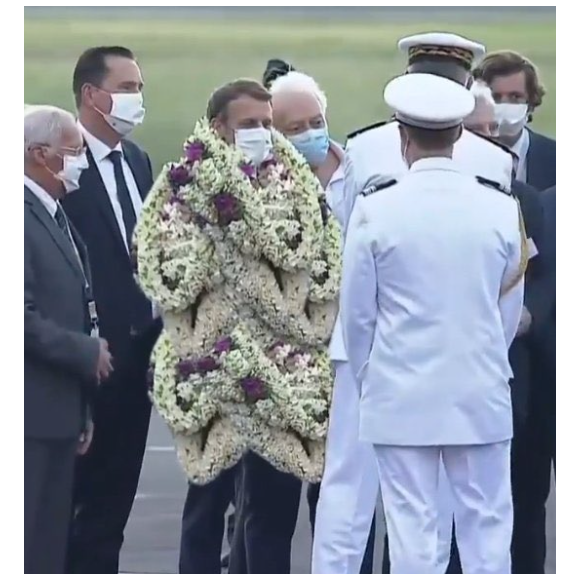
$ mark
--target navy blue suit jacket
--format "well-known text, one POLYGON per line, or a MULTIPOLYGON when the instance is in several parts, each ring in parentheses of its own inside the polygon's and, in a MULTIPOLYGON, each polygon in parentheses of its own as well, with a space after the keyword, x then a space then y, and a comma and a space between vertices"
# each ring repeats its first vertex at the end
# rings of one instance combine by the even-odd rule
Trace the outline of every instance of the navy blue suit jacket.
POLYGON ((543 191, 556 185, 556 141, 548 137, 529 130, 530 141, 527 156, 527 183, 535 188, 539 191, 543 191))
MULTIPOLYGON (((523 218, 528 239, 532 239, 538 250, 538 255, 531 259, 526 272, 525 293, 524 302, 531 315, 533 320, 543 317, 546 309, 541 299, 546 282, 540 256, 543 252, 544 221, 542 199, 542 194, 529 185, 515 180, 512 184, 512 192, 520 203, 523 218)), ((528 416, 529 401, 531 389, 531 353, 530 332, 516 338, 509 351, 509 357, 514 375, 511 385, 514 417, 514 428, 518 431, 524 427, 528 416)))
POLYGON ((539 311, 539 315, 532 325, 534 344, 539 355, 543 357, 546 363, 554 368, 556 363, 556 186, 542 193, 542 199, 544 210, 544 229, 541 252, 542 256, 540 262, 543 272, 544 281, 541 293, 536 300, 544 303, 539 311))
MULTIPOLYGON (((109 198, 97 166, 91 153, 87 150, 89 166, 82 174, 79 189, 67 196, 63 203, 65 211, 78 230, 88 249, 93 276, 94 294, 98 312, 100 335, 108 341, 115 360, 115 370, 121 365, 133 365, 135 343, 142 344, 147 359, 160 331, 160 320, 153 324, 151 304, 141 291, 135 279, 133 265, 125 247, 109 198)), ((152 169, 148 155, 134 143, 124 140, 122 144, 124 155, 134 177, 141 196, 144 200, 153 183, 152 169)), ((145 366, 142 357, 138 357, 140 367, 145 366)))

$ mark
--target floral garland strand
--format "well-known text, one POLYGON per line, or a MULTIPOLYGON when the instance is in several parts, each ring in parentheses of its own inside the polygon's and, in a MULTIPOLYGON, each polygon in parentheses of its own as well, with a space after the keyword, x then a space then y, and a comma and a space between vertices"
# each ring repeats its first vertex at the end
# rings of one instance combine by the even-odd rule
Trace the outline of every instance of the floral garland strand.
POLYGON ((279 468, 312 482, 321 476, 333 376, 324 346, 330 337, 336 312, 340 273, 340 234, 337 222, 323 211, 321 186, 304 161, 281 135, 274 132, 274 155, 256 171, 236 148, 228 146, 203 119, 184 146, 184 155, 178 164, 167 164, 149 196, 136 231, 136 249, 139 281, 146 294, 163 308, 165 331, 156 348, 152 400, 175 436, 179 458, 191 481, 205 483, 236 462, 246 449, 253 449, 279 468))

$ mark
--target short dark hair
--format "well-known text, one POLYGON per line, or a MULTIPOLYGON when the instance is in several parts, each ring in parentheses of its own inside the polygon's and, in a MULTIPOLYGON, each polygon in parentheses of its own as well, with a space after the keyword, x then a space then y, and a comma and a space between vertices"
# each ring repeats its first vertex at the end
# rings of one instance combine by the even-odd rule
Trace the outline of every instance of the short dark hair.
POLYGON ((243 96, 247 96, 262 102, 270 102, 272 97, 269 91, 260 82, 250 79, 238 79, 220 87, 214 91, 209 100, 207 108, 207 119, 212 120, 221 116, 227 115, 227 111, 230 103, 243 96))
POLYGON ((102 46, 86 49, 79 58, 76 64, 73 75, 73 91, 77 107, 80 106, 82 99, 82 87, 87 83, 99 87, 102 83, 108 72, 106 57, 115 56, 136 60, 132 51, 124 47, 118 46, 102 46))
POLYGON ((499 51, 488 54, 474 70, 473 75, 475 79, 482 79, 489 87, 494 79, 500 76, 507 76, 519 73, 524 71, 526 82, 526 88, 528 95, 528 103, 531 109, 535 109, 541 105, 545 94, 545 90, 540 81, 537 68, 530 60, 516 52, 510 51, 499 51))
POLYGON ((440 151, 452 147, 460 135, 461 130, 460 126, 442 130, 433 130, 414 127, 408 125, 404 125, 405 129, 410 140, 414 142, 422 149, 426 151, 440 151))

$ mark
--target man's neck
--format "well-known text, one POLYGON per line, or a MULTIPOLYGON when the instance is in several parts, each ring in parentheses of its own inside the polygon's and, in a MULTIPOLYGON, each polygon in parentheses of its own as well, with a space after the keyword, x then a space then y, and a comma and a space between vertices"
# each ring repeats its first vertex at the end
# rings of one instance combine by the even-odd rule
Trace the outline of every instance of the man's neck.
POLYGON ((499 140, 505 145, 510 148, 513 148, 520 139, 525 129, 523 129, 515 136, 502 136, 499 140))
POLYGON ((80 110, 78 118, 81 124, 91 135, 112 149, 114 149, 120 141, 121 139, 120 135, 109 126, 100 114, 85 110, 80 110))
POLYGON ((451 148, 449 149, 444 149, 436 151, 418 151, 409 161, 410 166, 419 161, 424 159, 439 158, 443 158, 452 159, 453 155, 453 149, 451 148))

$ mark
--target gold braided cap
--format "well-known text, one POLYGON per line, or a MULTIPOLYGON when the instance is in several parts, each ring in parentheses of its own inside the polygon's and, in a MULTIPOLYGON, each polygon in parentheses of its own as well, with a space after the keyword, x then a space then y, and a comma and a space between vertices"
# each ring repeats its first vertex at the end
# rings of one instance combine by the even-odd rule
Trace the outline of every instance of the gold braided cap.
POLYGON ((474 55, 472 51, 466 49, 454 47, 423 45, 419 45, 409 48, 408 54, 410 61, 418 57, 425 56, 441 56, 457 60, 464 64, 470 69, 474 60, 474 55))

